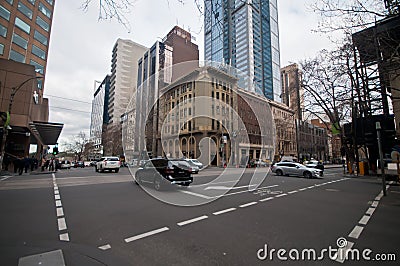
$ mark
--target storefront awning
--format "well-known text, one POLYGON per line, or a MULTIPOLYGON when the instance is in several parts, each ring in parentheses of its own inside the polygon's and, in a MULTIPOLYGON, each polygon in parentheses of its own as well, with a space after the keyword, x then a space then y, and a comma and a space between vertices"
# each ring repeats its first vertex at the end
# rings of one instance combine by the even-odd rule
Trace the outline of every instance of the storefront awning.
POLYGON ((44 145, 54 145, 57 143, 58 139, 63 127, 63 124, 59 123, 41 122, 34 121, 29 123, 30 129, 34 136, 31 137, 31 144, 37 144, 41 142, 44 145))

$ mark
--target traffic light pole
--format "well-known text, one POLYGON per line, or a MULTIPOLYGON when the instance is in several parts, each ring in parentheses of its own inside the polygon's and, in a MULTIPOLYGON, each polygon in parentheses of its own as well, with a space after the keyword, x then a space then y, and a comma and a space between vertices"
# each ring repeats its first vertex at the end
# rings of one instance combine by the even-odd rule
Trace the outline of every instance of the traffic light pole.
POLYGON ((385 196, 387 195, 386 188, 386 183, 385 170, 383 157, 383 153, 381 135, 381 127, 380 122, 376 122, 377 137, 378 143, 379 153, 381 169, 382 179, 382 187, 383 195, 385 196))

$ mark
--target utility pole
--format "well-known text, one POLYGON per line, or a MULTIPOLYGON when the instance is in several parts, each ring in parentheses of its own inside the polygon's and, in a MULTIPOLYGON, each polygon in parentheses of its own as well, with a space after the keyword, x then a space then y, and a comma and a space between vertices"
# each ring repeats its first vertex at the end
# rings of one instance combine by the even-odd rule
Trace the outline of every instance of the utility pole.
POLYGON ((376 122, 377 138, 378 142, 379 154, 380 158, 380 162, 382 178, 382 188, 384 196, 387 196, 386 189, 385 170, 383 156, 382 142, 381 135, 381 127, 380 122, 376 122))

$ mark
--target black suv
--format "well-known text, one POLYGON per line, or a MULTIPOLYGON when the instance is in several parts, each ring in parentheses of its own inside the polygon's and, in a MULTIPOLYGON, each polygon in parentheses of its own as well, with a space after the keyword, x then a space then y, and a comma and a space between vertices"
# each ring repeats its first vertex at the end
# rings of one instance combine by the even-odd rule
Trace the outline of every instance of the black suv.
POLYGON ((165 185, 169 184, 185 186, 189 186, 193 182, 192 171, 192 167, 184 160, 176 159, 156 158, 148 161, 141 167, 136 171, 135 176, 135 182, 138 184, 146 184, 144 183, 152 184, 156 190, 162 189, 165 185))

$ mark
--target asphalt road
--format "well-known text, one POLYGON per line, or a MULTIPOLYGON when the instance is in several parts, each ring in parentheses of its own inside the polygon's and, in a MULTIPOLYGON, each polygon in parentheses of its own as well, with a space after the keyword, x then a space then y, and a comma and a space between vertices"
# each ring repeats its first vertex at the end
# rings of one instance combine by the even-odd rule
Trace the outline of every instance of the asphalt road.
MULTIPOLYGON (((328 252, 347 241, 347 246, 338 251, 343 252, 348 246, 361 251, 371 249, 370 257, 379 253, 396 256, 397 261, 380 263, 398 266, 400 240, 399 225, 400 195, 398 186, 390 185, 388 197, 382 197, 380 180, 375 177, 352 178, 343 176, 341 168, 326 169, 324 178, 312 179, 284 176, 266 175, 266 168, 258 169, 264 180, 255 178, 253 169, 228 169, 224 176, 220 176, 222 169, 207 169, 195 176, 193 186, 186 188, 173 188, 159 193, 149 186, 142 187, 135 184, 128 169, 124 168, 118 173, 96 173, 92 167, 59 171, 53 174, 0 177, 0 265, 59 265, 268 265, 322 265, 341 265, 336 261, 330 259, 328 252), (306 257, 312 249, 321 260, 306 257), (258 185, 249 187, 249 183, 258 185)), ((366 261, 361 258, 360 262, 352 259, 343 262, 348 265, 366 265, 366 261)), ((369 265, 376 265, 378 261, 370 261, 369 265)), ((331 256, 338 255, 334 249, 331 256)))

